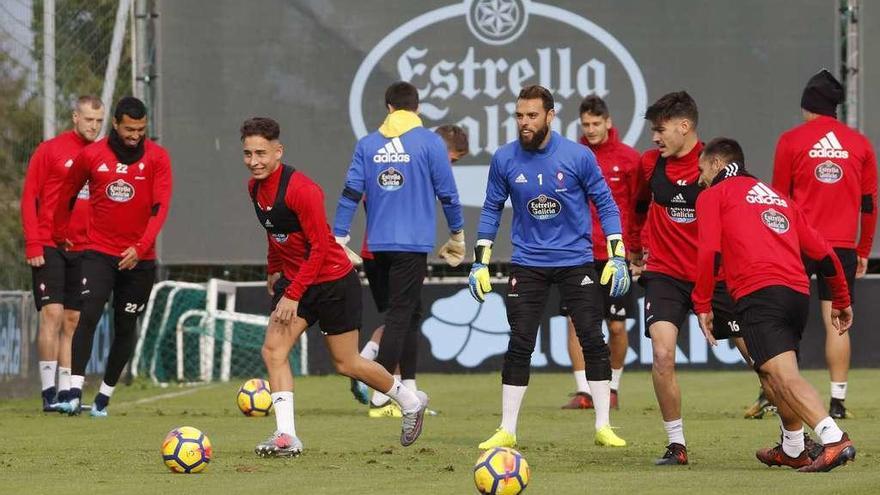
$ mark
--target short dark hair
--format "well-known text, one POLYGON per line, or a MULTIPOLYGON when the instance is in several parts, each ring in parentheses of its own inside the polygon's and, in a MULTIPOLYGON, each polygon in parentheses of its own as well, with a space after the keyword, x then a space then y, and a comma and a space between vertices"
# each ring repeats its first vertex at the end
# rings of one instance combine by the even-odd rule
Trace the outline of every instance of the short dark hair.
POLYGON ((738 142, 732 138, 722 137, 716 137, 706 144, 701 153, 702 157, 717 157, 727 164, 735 162, 744 167, 745 166, 743 150, 738 142))
POLYGON ((595 95, 590 95, 585 98, 582 101, 579 108, 579 116, 588 113, 591 115, 606 118, 610 116, 607 105, 603 99, 595 95))
POLYGON ((385 104, 390 106, 397 110, 402 110, 417 111, 419 103, 419 96, 418 91, 415 86, 408 82, 402 81, 397 81, 389 86, 386 90, 385 95, 385 104))
POLYGON ((274 119, 266 117, 253 117, 244 121, 240 128, 241 138, 242 142, 246 138, 252 136, 260 136, 270 141, 277 140, 280 136, 280 125, 274 119))
POLYGON ((82 108, 89 106, 94 110, 97 110, 103 107, 103 103, 101 99, 94 95, 88 94, 90 95, 82 95, 77 98, 74 104, 74 111, 78 111, 81 107, 82 108))
POLYGON ((435 132, 442 137, 446 145, 447 149, 461 153, 465 153, 469 151, 469 146, 468 137, 464 129, 456 125, 448 124, 446 125, 442 125, 436 128, 435 132))
POLYGON ((554 100, 551 92, 547 89, 539 85, 531 85, 522 88, 517 98, 519 100, 541 99, 543 103, 543 107, 546 112, 554 109, 554 100))
POLYGON ((679 91, 666 94, 649 107, 644 115, 646 119, 655 124, 661 123, 673 118, 684 118, 690 120, 696 128, 698 121, 698 114, 697 105, 693 98, 685 91, 679 91))
POLYGON ((135 120, 139 120, 145 118, 147 114, 147 109, 144 103, 139 99, 132 96, 124 96, 117 102, 114 113, 114 119, 118 122, 122 120, 122 117, 126 115, 135 120))

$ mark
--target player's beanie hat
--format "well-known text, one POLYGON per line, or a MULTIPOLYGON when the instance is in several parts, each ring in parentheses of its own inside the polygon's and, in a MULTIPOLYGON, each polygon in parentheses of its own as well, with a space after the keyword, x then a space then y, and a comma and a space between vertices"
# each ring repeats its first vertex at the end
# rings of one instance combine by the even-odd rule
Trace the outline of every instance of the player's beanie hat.
POLYGON ((836 106, 844 102, 844 89, 840 82, 826 69, 823 69, 809 79, 803 91, 801 102, 801 108, 808 111, 818 114, 830 116, 836 116, 836 106))

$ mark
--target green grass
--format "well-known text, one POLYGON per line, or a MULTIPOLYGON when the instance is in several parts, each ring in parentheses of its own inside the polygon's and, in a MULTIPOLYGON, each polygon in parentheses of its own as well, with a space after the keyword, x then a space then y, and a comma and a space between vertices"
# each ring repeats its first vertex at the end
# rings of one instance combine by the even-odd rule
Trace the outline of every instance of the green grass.
MULTIPOLYGON (((431 406, 442 414, 427 418, 423 437, 410 449, 398 446, 399 419, 367 419, 364 408, 353 401, 347 389, 347 380, 339 377, 310 377, 297 380, 296 426, 307 450, 297 459, 258 459, 252 453, 253 446, 274 430, 273 418, 244 418, 234 406, 235 383, 191 389, 157 388, 143 384, 119 387, 106 420, 37 414, 38 399, 3 401, 0 409, 0 493, 193 493, 414 494, 474 494, 471 468, 478 455, 476 444, 491 434, 500 421, 500 378, 497 373, 466 375, 421 375, 418 384, 431 395, 431 406), (213 440, 215 456, 207 472, 197 475, 175 475, 163 466, 158 448, 166 432, 181 424, 200 428, 213 440), (186 394, 167 398, 167 394, 182 391, 186 394)), ((857 462, 826 474, 800 474, 788 469, 768 468, 754 460, 755 449, 773 444, 779 435, 777 419, 743 420, 740 412, 755 398, 756 377, 748 372, 691 372, 679 374, 684 400, 684 420, 691 461, 687 467, 654 467, 651 460, 662 454, 666 439, 647 372, 624 373, 620 409, 611 419, 630 446, 622 450, 593 446, 593 412, 559 410, 574 382, 569 374, 534 374, 519 421, 520 449, 533 468, 529 494, 658 493, 732 493, 855 494, 880 493, 880 370, 856 370, 851 373, 848 406, 859 418, 842 422, 858 448, 857 462)), ((827 401, 827 374, 816 371, 806 374, 827 401)))

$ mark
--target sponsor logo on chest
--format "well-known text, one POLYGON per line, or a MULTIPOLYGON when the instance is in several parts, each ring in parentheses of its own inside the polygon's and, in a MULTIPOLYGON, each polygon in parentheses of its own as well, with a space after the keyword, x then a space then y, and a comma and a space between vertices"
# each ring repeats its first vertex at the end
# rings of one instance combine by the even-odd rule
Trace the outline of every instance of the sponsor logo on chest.
POLYGON ((527 206, 529 212, 531 216, 539 220, 547 220, 556 217, 561 211, 562 207, 561 203, 557 200, 544 194, 540 194, 539 196, 528 201, 527 206))
POLYGON ((387 191, 394 191, 400 189, 404 184, 404 176, 402 172, 393 167, 389 167, 379 173, 377 177, 378 185, 383 189, 387 191))
POLYGON ((695 210, 694 208, 680 207, 667 207, 666 212, 669 219, 676 223, 680 223, 685 224, 694 222, 696 219, 695 210))
POLYGON ((278 233, 273 233, 275 234, 271 234, 272 238, 278 243, 282 244, 286 242, 288 239, 288 234, 278 233))
POLYGON ((772 208, 771 208, 761 213, 761 219, 766 226, 778 234, 784 234, 790 229, 790 223, 787 217, 782 213, 772 208))
POLYGON ((832 184, 841 180, 843 176, 843 171, 842 167, 829 160, 824 162, 823 162, 816 167, 814 171, 814 176, 819 182, 827 184, 832 184))
POLYGON ((135 188, 124 180, 122 179, 118 179, 110 183, 105 187, 106 196, 111 200, 115 202, 124 203, 129 201, 135 196, 135 188))

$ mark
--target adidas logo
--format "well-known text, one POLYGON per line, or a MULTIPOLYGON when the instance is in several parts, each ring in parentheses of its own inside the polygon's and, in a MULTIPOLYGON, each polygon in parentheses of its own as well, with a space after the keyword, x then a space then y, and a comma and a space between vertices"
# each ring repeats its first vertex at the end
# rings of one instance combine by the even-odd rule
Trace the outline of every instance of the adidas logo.
POLYGON ((748 192, 746 197, 746 201, 751 204, 771 205, 775 205, 783 207, 788 207, 787 202, 766 185, 758 181, 748 192))
POLYGON ((98 172, 108 172, 109 170, 109 169, 105 163, 102 163, 97 169, 98 172))
POLYGON ((378 150, 373 157, 373 161, 376 163, 410 163, 410 155, 406 153, 400 140, 399 137, 393 137, 391 141, 378 150))
POLYGON ((526 176, 525 178, 524 174, 520 173, 515 180, 515 183, 523 184, 528 182, 526 176))
POLYGON ((682 193, 679 193, 673 197, 670 201, 673 203, 686 203, 686 201, 682 193))
POLYGON ((271 219, 267 219, 264 224, 265 227, 270 228, 274 227, 274 226, 270 220, 271 219))
POLYGON ((594 283, 592 279, 587 275, 585 275, 580 284, 582 286, 589 285, 594 283))
POLYGON ((809 156, 812 158, 848 158, 849 154, 847 150, 844 150, 838 139, 836 137, 832 130, 830 131, 815 144, 809 152, 809 156))

